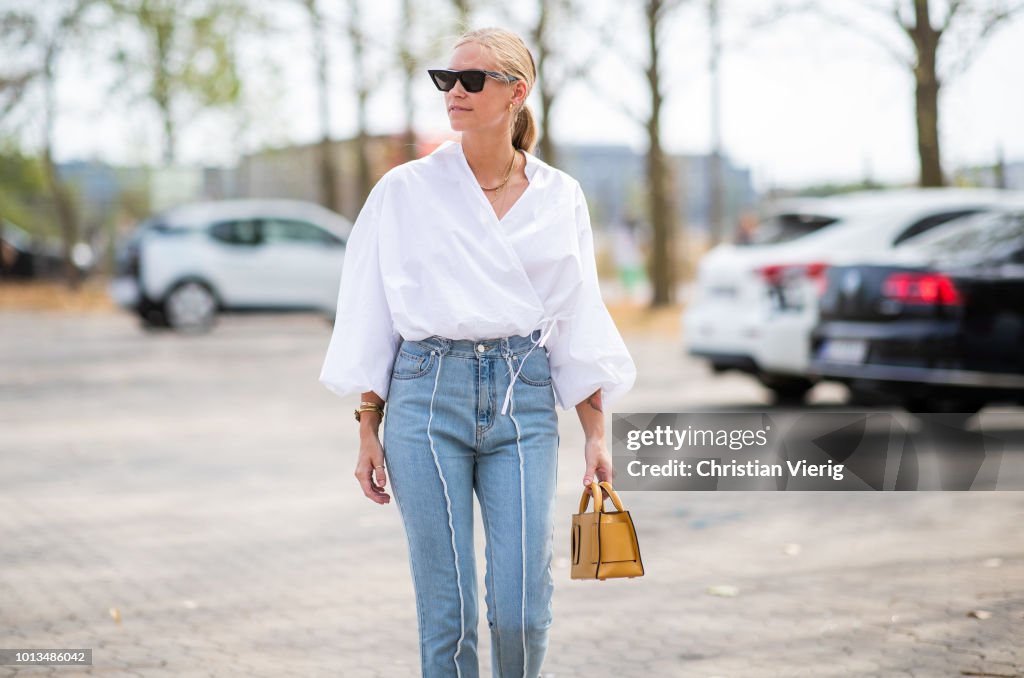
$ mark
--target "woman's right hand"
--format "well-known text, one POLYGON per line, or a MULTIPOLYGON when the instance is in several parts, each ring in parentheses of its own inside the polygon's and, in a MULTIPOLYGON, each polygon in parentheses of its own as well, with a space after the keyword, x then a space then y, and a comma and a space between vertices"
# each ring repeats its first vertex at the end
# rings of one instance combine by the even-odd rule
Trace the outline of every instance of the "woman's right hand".
POLYGON ((367 497, 378 504, 386 504, 390 502, 390 495, 383 491, 387 481, 383 447, 376 431, 360 433, 360 448, 355 475, 367 497))

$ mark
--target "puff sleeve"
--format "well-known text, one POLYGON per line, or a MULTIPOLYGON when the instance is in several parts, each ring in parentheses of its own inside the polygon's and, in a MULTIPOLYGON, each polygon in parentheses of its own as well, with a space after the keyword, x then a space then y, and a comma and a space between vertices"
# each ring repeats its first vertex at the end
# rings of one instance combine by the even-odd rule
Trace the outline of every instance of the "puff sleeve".
POLYGON ((379 255, 379 234, 388 177, 384 176, 372 189, 357 218, 347 242, 337 301, 337 311, 332 335, 319 377, 320 383, 339 396, 372 391, 386 401, 394 361, 401 339, 394 327, 386 296, 379 255))
POLYGON ((582 280, 570 317, 560 323, 552 343, 548 345, 553 384, 561 409, 566 410, 574 407, 600 388, 602 392, 602 403, 608 409, 633 387, 636 376, 635 364, 601 296, 597 273, 592 229, 586 199, 578 182, 575 187, 575 218, 580 257, 582 280))

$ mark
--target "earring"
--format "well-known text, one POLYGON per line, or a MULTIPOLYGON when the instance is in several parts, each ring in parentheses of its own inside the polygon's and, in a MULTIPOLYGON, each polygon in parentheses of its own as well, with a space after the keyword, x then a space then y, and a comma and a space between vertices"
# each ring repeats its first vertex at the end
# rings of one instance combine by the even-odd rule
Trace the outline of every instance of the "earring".
POLYGON ((510 112, 512 111, 514 106, 514 102, 510 102, 508 111, 510 112))

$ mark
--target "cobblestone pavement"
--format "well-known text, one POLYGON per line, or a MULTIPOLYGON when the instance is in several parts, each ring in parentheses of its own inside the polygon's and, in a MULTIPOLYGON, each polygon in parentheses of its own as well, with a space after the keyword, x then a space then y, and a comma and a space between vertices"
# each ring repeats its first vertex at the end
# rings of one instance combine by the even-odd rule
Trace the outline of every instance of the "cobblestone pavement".
MULTIPOLYGON (((93 648, 95 664, 87 671, 69 667, 0 668, 0 676, 418 676, 418 642, 405 539, 395 504, 377 506, 363 497, 352 477, 357 443, 352 400, 337 399, 316 381, 330 328, 310 314, 224 318, 213 333, 201 337, 142 332, 129 316, 6 313, 0 325, 0 647, 93 648)), ((557 513, 555 616, 544 676, 828 677, 833 676, 1021 676, 1024 666, 1024 493, 703 493, 623 492, 638 528, 647 574, 638 580, 571 581, 567 564, 569 518, 579 500, 583 468, 580 426, 574 412, 560 413, 562 438, 557 513), (734 597, 708 594, 717 584, 737 587, 734 597)), ((707 404, 763 403, 764 393, 740 376, 711 377, 670 341, 628 337, 642 375, 619 411, 681 411, 707 404)), ((482 610, 479 646, 482 675, 491 675, 486 619, 482 610)), ((838 388, 820 385, 813 395, 817 403, 837 402, 838 388)), ((483 535, 477 512, 478 563, 483 566, 483 535)))

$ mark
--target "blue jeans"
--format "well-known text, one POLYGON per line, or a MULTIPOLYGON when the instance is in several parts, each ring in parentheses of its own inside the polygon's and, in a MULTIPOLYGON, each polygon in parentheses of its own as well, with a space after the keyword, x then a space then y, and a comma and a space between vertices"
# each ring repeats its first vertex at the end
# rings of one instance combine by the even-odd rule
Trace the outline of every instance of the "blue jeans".
POLYGON ((477 647, 478 616, 473 497, 475 488, 486 536, 485 592, 492 653, 493 677, 538 677, 546 652, 552 616, 553 507, 557 477, 558 423, 547 352, 524 335, 477 341, 448 339, 437 335, 418 341, 403 340, 396 358, 390 386, 382 440, 392 494, 396 500, 406 533, 416 601, 423 678, 477 678, 479 674, 477 647), (502 416, 501 407, 511 376, 521 366, 508 409, 502 416))

